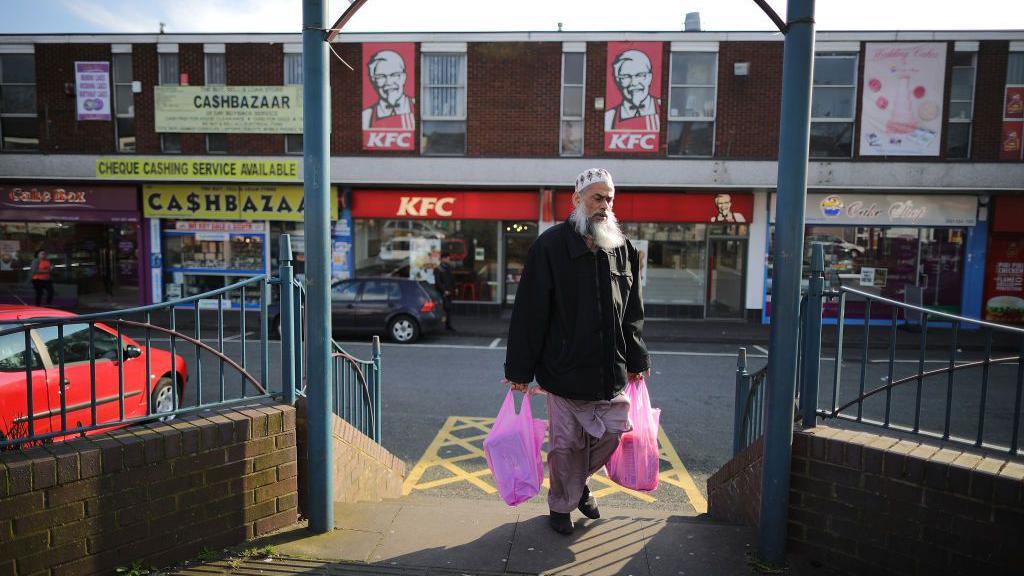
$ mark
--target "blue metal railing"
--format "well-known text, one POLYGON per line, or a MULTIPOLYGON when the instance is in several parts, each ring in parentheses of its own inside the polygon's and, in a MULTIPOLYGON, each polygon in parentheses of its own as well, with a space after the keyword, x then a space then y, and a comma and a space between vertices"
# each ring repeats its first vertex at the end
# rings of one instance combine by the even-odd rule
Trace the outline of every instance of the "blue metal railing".
POLYGON ((0 450, 17 449, 159 419, 166 420, 185 413, 268 394, 265 384, 269 373, 266 325, 270 278, 262 274, 210 292, 172 301, 122 310, 80 315, 61 315, 25 318, 0 325, 0 339, 5 355, 0 361, 0 372, 7 382, 0 394, 0 450), (259 336, 260 375, 258 379, 246 368, 250 350, 245 320, 246 287, 258 289, 261 332, 259 336), (238 294, 238 340, 225 339, 225 304, 238 294), (202 334, 202 314, 216 313, 217 329, 215 339, 202 334), (178 329, 179 317, 190 315, 183 308, 192 312, 193 329, 191 336, 178 329), (204 358, 217 364, 216 370, 208 375, 204 358), (224 368, 232 369, 239 378, 230 380, 224 368), (203 386, 213 377, 218 385, 212 389, 203 386), (168 351, 153 346, 153 342, 167 343, 168 351), (166 326, 154 321, 164 319, 166 326))
POLYGON ((738 353, 736 374, 733 454, 734 456, 753 443, 764 434, 764 402, 768 369, 767 365, 751 374, 747 370, 747 356, 745 348, 741 348, 738 353))

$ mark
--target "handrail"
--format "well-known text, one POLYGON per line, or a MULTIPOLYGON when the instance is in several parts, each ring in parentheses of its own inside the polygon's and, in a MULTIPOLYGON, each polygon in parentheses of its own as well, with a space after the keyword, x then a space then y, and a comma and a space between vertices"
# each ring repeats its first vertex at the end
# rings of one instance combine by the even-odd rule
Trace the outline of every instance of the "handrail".
POLYGON ((933 316, 942 317, 954 322, 968 323, 993 329, 1008 332, 1012 332, 1020 335, 1024 335, 1024 328, 997 324, 978 319, 960 316, 930 309, 903 302, 901 302, 866 292, 845 286, 841 286, 840 291, 858 295, 874 301, 885 303, 894 306, 905 309, 909 309, 933 316))

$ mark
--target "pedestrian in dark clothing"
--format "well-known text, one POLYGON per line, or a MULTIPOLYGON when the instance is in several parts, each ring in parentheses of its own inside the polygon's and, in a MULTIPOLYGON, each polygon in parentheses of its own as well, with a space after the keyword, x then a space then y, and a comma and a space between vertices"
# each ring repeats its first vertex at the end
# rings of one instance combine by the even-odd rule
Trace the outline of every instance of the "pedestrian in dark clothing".
POLYGON ((441 294, 445 311, 445 316, 446 330, 454 332, 455 330, 451 323, 452 313, 452 300, 455 289, 455 281, 450 259, 450 253, 446 252, 441 252, 441 263, 435 271, 435 285, 437 289, 441 294))
POLYGON ((48 306, 52 304, 54 293, 53 284, 51 274, 53 268, 51 261, 47 259, 47 254, 45 250, 39 250, 32 261, 30 271, 31 279, 35 292, 35 305, 40 307, 42 300, 42 296, 45 291, 46 295, 46 305, 48 306))
POLYGON ((642 335, 644 312, 641 298, 638 253, 619 228, 612 208, 616 194, 610 174, 604 169, 589 169, 578 176, 573 197, 574 211, 567 221, 549 228, 531 246, 516 295, 509 331, 505 368, 505 382, 522 393, 534 379, 548 393, 550 490, 548 500, 551 527, 564 535, 574 531, 570 513, 574 507, 591 519, 600 517, 597 505, 586 484, 589 476, 604 466, 618 445, 620 436, 631 429, 628 418, 629 402, 622 393, 628 379, 649 371, 649 358, 642 335))

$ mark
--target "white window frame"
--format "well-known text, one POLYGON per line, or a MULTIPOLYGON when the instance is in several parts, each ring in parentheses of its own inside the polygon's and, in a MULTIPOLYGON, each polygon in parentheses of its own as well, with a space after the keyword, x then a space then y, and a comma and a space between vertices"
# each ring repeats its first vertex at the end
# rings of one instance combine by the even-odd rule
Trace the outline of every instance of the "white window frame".
POLYGON ((425 123, 430 122, 463 122, 464 146, 462 153, 426 153, 421 145, 420 155, 431 156, 464 156, 468 149, 468 56, 465 50, 460 51, 456 50, 441 51, 440 48, 450 48, 455 49, 459 46, 438 46, 438 50, 424 51, 421 47, 420 109, 421 116, 419 124, 419 132, 420 142, 423 142, 425 123), (464 100, 463 110, 461 116, 433 116, 428 114, 426 104, 427 100, 425 94, 430 87, 452 88, 462 88, 464 100), (430 56, 458 56, 462 58, 464 63, 461 67, 461 76, 458 84, 451 85, 441 84, 428 84, 429 75, 426 62, 430 56))
POLYGON ((582 157, 585 153, 585 130, 586 100, 586 82, 587 78, 586 71, 586 51, 567 51, 563 50, 562 55, 561 87, 560 104, 559 141, 559 152, 560 156, 571 157, 582 157), (580 137, 581 139, 579 154, 568 154, 562 149, 563 135, 563 126, 565 121, 580 121, 581 131, 580 137), (565 75, 566 66, 565 59, 567 55, 575 55, 580 54, 583 59, 583 73, 582 84, 574 84, 570 85, 566 84, 565 75), (578 86, 582 88, 580 96, 581 102, 581 113, 579 117, 568 117, 564 115, 564 102, 565 88, 568 86, 578 86))
MULTIPOLYGON (((301 50, 301 44, 287 44, 284 46, 283 69, 283 77, 284 85, 301 85, 301 83, 292 83, 288 81, 288 61, 297 59, 300 62, 299 69, 304 71, 304 67, 303 56, 301 50)), ((291 155, 304 154, 304 146, 298 150, 291 150, 289 146, 289 137, 298 135, 301 139, 302 134, 286 134, 284 140, 285 153, 291 155)))
MULTIPOLYGON (((169 50, 163 51, 158 53, 158 81, 159 85, 180 86, 180 81, 181 67, 180 56, 177 51, 175 44, 175 48, 173 51, 169 50), (165 60, 164 56, 169 56, 173 55, 177 64, 177 70, 175 73, 175 82, 166 84, 163 83, 165 60)), ((178 154, 182 153, 181 144, 181 138, 180 134, 175 134, 179 140, 179 149, 176 151, 168 151, 164 139, 174 133, 160 133, 161 153, 178 154)))
POLYGON ((283 85, 300 85, 304 83, 302 81, 293 83, 288 81, 288 60, 297 60, 300 62, 299 69, 304 71, 303 68, 304 67, 303 56, 301 52, 297 53, 293 52, 285 52, 283 59, 283 85))
MULTIPOLYGON (((972 152, 973 128, 973 122, 975 106, 978 58, 978 51, 959 51, 957 52, 970 54, 972 59, 972 64, 970 67, 953 65, 951 68, 951 76, 950 80, 951 84, 950 99, 947 109, 947 117, 949 123, 968 124, 968 135, 966 155, 964 157, 950 158, 958 160, 970 160, 972 152), (971 82, 971 95, 969 100, 958 99, 954 99, 952 93, 952 82, 953 72, 958 69, 969 69, 972 71, 971 82), (955 118, 951 115, 953 102, 970 102, 970 115, 968 119, 959 118, 955 118)), ((946 145, 948 148, 948 133, 946 145)), ((944 155, 949 149, 944 150, 944 155)))
MULTIPOLYGON (((219 86, 226 85, 226 56, 223 44, 219 45, 204 45, 204 85, 210 86, 215 85, 219 86), (222 59, 223 63, 224 76, 223 81, 212 81, 210 77, 210 56, 222 59)), ((210 139, 211 134, 206 134, 205 138, 206 144, 206 152, 212 154, 226 154, 228 150, 211 150, 210 139)))
POLYGON ((674 158, 714 158, 717 134, 716 126, 717 118, 718 77, 720 60, 720 53, 715 49, 715 55, 714 84, 674 84, 672 78, 673 64, 677 54, 707 54, 712 50, 673 50, 670 54, 670 60, 668 84, 669 104, 667 119, 669 123, 676 122, 710 122, 712 135, 711 155, 669 155, 674 158), (688 116, 672 116, 672 100, 673 88, 713 88, 714 93, 713 100, 714 108, 711 117, 702 116, 698 117, 688 116))
MULTIPOLYGON (((844 85, 829 84, 819 86, 825 88, 852 88, 853 92, 851 99, 851 116, 847 118, 827 117, 817 117, 811 116, 809 124, 820 123, 851 124, 851 132, 850 157, 853 157, 856 140, 856 117, 859 94, 858 86, 860 57, 860 53, 852 51, 830 50, 826 51, 816 51, 814 55, 815 60, 820 58, 831 59, 853 59, 853 73, 852 84, 844 85)), ((812 82, 811 107, 813 111, 813 99, 814 91, 818 86, 814 82, 812 74, 812 82)), ((845 156, 812 156, 812 158, 845 158, 845 156)))
POLYGON ((114 116, 115 148, 118 153, 134 153, 135 150, 129 151, 123 150, 120 145, 120 137, 117 119, 131 119, 134 127, 135 112, 134 101, 134 93, 132 90, 132 102, 129 108, 129 112, 125 114, 118 113, 118 92, 117 88, 120 86, 126 86, 131 90, 133 83, 134 74, 126 81, 118 77, 116 72, 117 68, 114 61, 119 57, 127 59, 133 72, 133 58, 131 50, 125 51, 116 51, 112 53, 111 64, 111 75, 113 87, 113 108, 114 116))
MULTIPOLYGON (((0 116, 4 118, 34 118, 38 120, 39 115, 38 110, 38 77, 35 83, 13 82, 3 84, 11 86, 34 86, 36 89, 37 110, 34 114, 18 113, 0 112, 0 116)), ((22 56, 27 55, 33 57, 33 68, 36 62, 34 48, 29 47, 33 49, 13 51, 3 51, 0 55, 5 56, 22 56)), ((11 152, 28 153, 40 151, 42 142, 38 130, 38 125, 36 138, 37 142, 35 150, 14 150, 11 152)), ((7 150, 3 148, 3 131, 2 133, 3 122, 0 120, 0 152, 6 152, 7 150)))

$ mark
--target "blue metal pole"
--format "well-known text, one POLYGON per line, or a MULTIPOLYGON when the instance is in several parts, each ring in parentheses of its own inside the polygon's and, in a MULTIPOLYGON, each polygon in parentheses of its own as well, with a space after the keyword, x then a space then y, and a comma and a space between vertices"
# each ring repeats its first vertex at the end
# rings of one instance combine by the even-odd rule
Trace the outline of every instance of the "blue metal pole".
POLYGON ((307 312, 309 338, 307 394, 309 486, 309 528, 318 534, 333 531, 333 445, 331 441, 332 389, 330 379, 331 347, 330 270, 330 204, 328 195, 330 188, 329 155, 330 148, 328 47, 325 41, 325 30, 328 26, 325 0, 303 0, 303 92, 304 170, 307 312))
POLYGON ((824 268, 823 246, 819 243, 812 244, 811 273, 806 302, 806 313, 804 325, 801 376, 800 409, 804 428, 816 426, 816 414, 819 394, 821 335, 824 282, 823 274, 824 268))
POLYGON ((295 357, 294 324, 293 319, 295 298, 294 297, 292 255, 290 235, 282 234, 279 238, 279 292, 280 296, 279 327, 279 336, 281 343, 282 388, 283 402, 290 406, 294 406, 296 397, 295 386, 295 357))
POLYGON ((787 6, 787 30, 784 49, 782 106, 778 174, 773 276, 772 283, 772 315, 770 337, 771 360, 769 365, 758 552, 761 561, 773 565, 783 565, 785 556, 790 463, 791 458, 799 328, 800 281, 802 262, 809 137, 811 89, 814 47, 814 0, 789 0, 787 6))
POLYGON ((746 403, 749 392, 749 375, 747 371, 747 358, 746 349, 741 347, 738 351, 737 362, 734 407, 734 425, 733 454, 734 458, 745 446, 745 436, 744 415, 750 411, 746 403))

